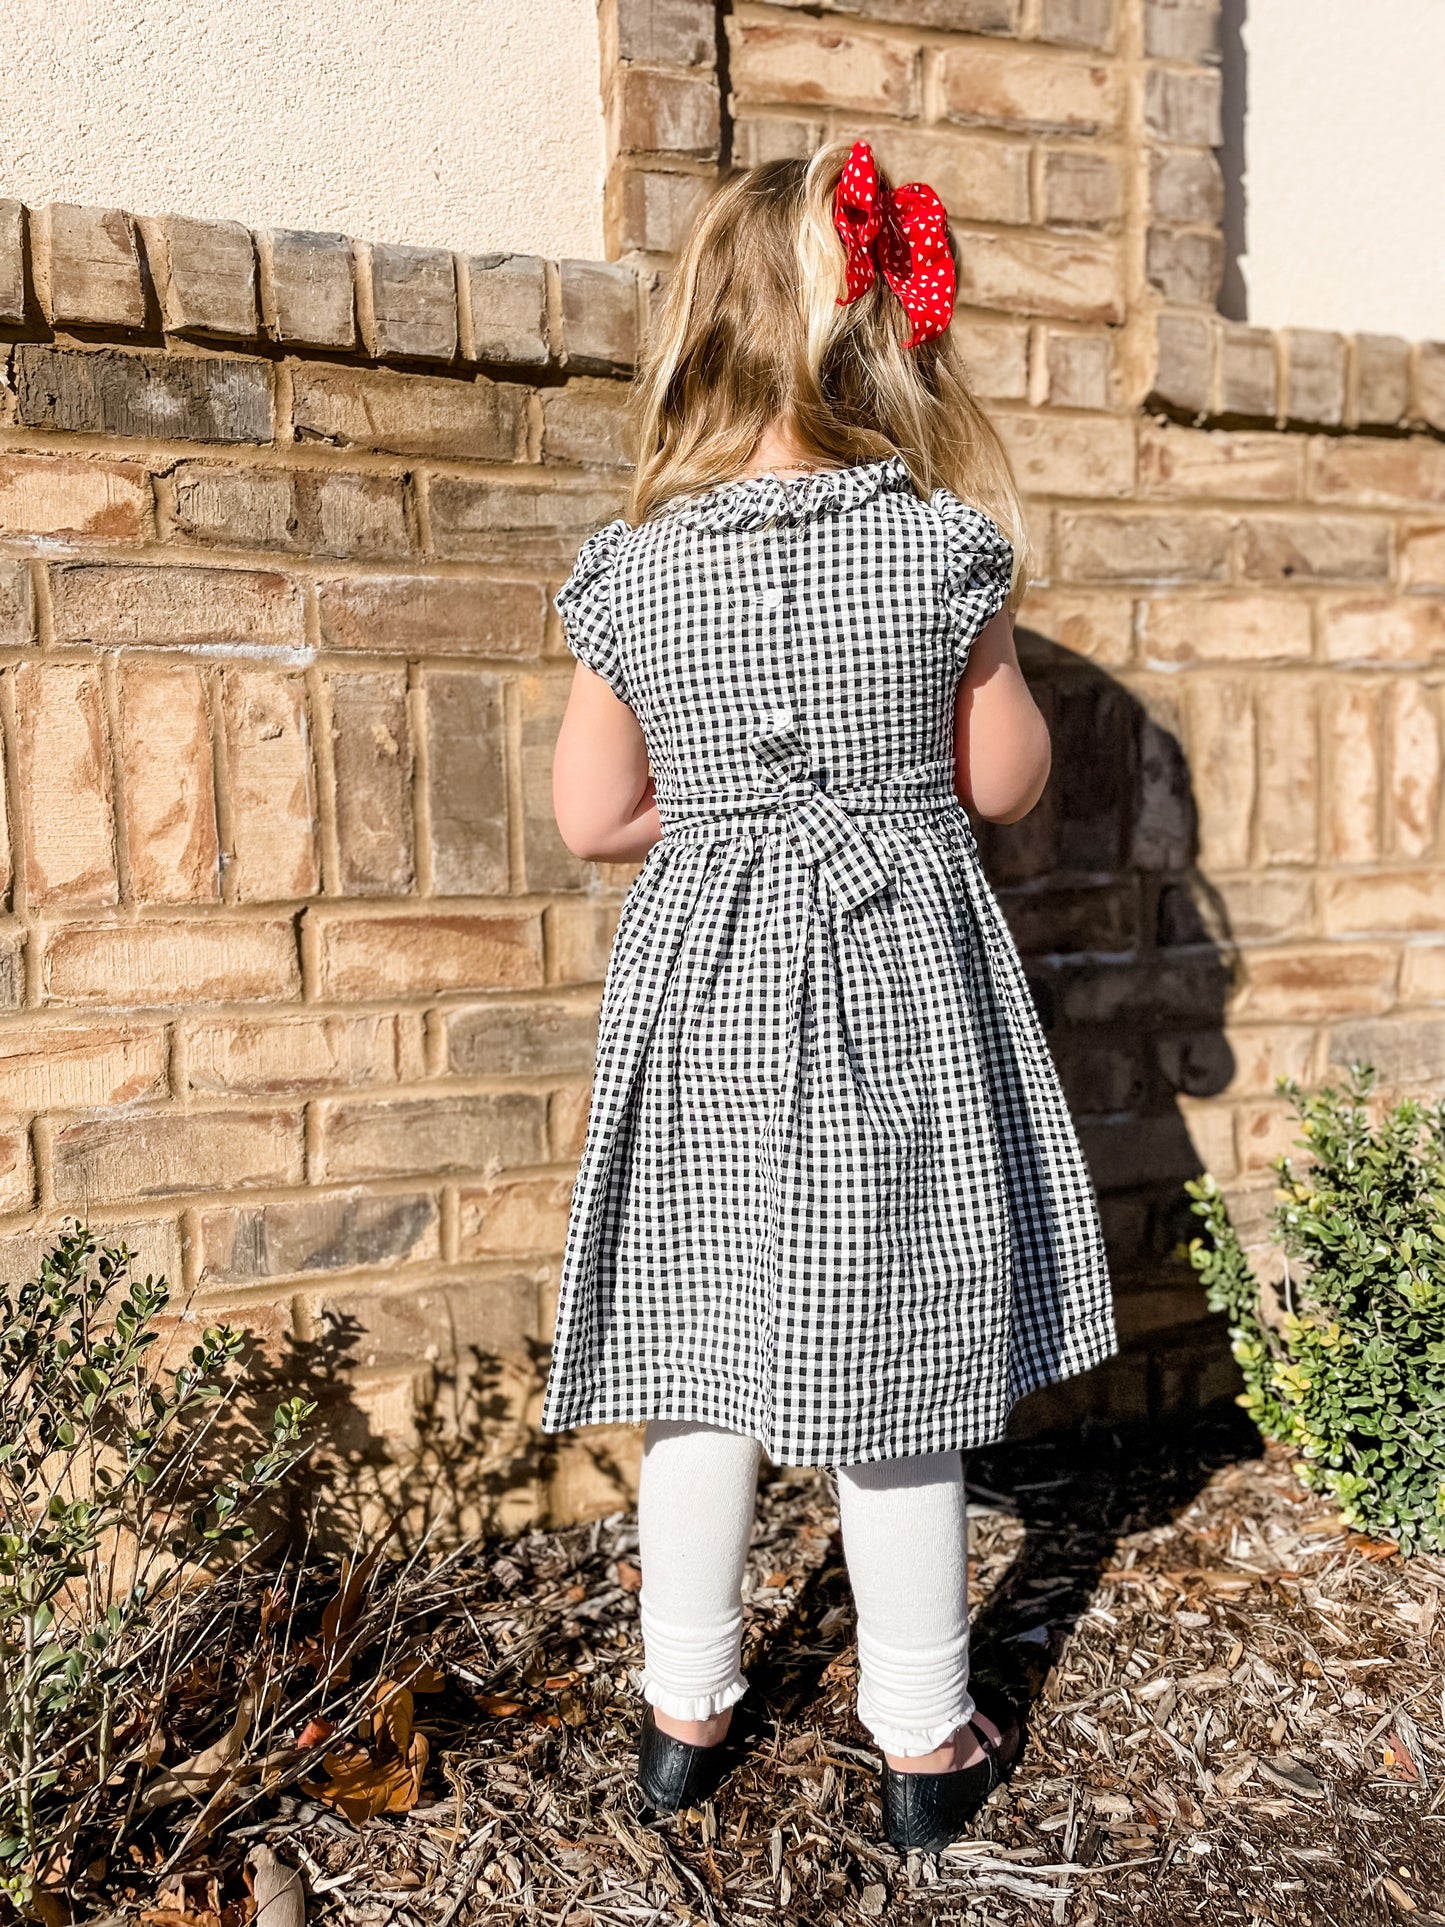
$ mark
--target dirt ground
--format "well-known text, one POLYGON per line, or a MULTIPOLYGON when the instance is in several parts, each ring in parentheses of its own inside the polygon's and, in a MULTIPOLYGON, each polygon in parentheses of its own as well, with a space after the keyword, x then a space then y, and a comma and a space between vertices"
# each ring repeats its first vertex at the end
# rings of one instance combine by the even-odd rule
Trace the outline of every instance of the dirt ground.
POLYGON ((1186 1922, 1359 1927, 1398 1919, 1445 1922, 1445 1563, 1357 1539, 1228 1408, 1165 1440, 1103 1433, 994 1448, 970 1461, 975 1669, 1030 1700, 1027 1746, 1013 1781, 994 1795, 971 1836, 940 1856, 897 1856, 880 1841, 876 1754, 855 1716, 852 1614, 828 1475, 765 1469, 747 1584, 745 1757, 708 1807, 661 1820, 642 1810, 631 1773, 639 1708, 635 1519, 623 1513, 571 1530, 529 1533, 448 1571, 429 1607, 430 1644, 447 1686, 416 1706, 431 1747, 420 1805, 355 1827, 335 1808, 288 1791, 216 1833, 169 1906, 208 1878, 213 1900, 259 1843, 302 1871, 308 1921, 360 1927, 460 1927, 511 1920, 555 1927, 877 1921, 1170 1927, 1186 1922))

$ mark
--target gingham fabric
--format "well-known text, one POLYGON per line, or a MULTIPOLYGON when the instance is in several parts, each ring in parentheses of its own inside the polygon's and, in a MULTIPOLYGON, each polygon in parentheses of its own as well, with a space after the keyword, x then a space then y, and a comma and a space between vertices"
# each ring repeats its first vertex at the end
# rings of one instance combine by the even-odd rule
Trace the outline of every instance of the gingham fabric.
POLYGON ((635 530, 618 520, 589 538, 557 599, 571 649, 632 706, 645 733, 663 830, 625 896, 605 977, 588 1126, 572 1200, 543 1429, 656 1417, 707 1421, 757 1437, 776 1465, 846 1464, 975 1446, 997 1438, 1020 1395, 1098 1363, 1117 1348, 1094 1195, 1018 959, 953 787, 954 696, 974 638, 1007 596, 1012 550, 992 520, 943 489, 924 501, 898 458, 798 478, 749 477, 675 504, 635 530))

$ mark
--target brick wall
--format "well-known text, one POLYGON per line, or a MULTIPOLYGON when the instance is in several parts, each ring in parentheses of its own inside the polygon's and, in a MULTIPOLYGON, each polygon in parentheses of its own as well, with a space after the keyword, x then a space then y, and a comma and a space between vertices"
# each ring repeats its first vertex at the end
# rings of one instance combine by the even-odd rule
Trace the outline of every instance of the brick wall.
POLYGON ((1272 1080, 1366 1055, 1396 1084, 1445 1084, 1445 946, 1440 928, 1440 683, 1445 664, 1445 347, 1226 323, 1212 306, 1221 264, 1214 8, 1200 0, 866 0, 834 8, 611 0, 602 13, 613 265, 479 257, 65 207, 0 213, 0 719, 6 747, 0 874, 0 1271, 26 1266, 48 1229, 80 1209, 265 1341, 273 1380, 317 1390, 358 1485, 385 1459, 458 1494, 473 1517, 569 1516, 613 1502, 631 1474, 636 1437, 598 1432, 543 1450, 531 1428, 587 1095, 598 991, 629 867, 579 865, 552 828, 549 759, 571 668, 549 599, 583 533, 620 507, 622 385, 669 251, 719 162, 807 151, 827 132, 868 133, 894 173, 938 185, 964 245, 959 332, 1025 485, 1042 577, 1023 608, 1023 650, 1055 728, 1057 774, 1039 812, 986 843, 1091 1154, 1119 1276, 1123 1359, 1034 1403, 1033 1424, 1081 1411, 1158 1413, 1229 1389, 1228 1364, 1178 1256, 1181 1178, 1208 1164, 1258 1219, 1287 1126, 1272 1080))

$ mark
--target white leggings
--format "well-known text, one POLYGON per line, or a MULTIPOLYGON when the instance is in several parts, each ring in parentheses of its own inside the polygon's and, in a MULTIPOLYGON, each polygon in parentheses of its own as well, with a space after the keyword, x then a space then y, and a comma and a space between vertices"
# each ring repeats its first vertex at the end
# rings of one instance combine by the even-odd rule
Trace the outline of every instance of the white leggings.
MULTIPOLYGON (((968 1687, 967 1528, 961 1457, 956 1451, 836 1468, 844 1551, 858 1618, 859 1716, 883 1751, 905 1758, 931 1752, 959 1729, 975 1711, 968 1687)), ((643 1694, 648 1703, 679 1720, 705 1720, 740 1700, 748 1685, 740 1670, 741 1586, 754 1515, 760 1447, 756 1440, 703 1423, 652 1420, 647 1426, 639 1487, 640 1616, 644 1645, 643 1694)))

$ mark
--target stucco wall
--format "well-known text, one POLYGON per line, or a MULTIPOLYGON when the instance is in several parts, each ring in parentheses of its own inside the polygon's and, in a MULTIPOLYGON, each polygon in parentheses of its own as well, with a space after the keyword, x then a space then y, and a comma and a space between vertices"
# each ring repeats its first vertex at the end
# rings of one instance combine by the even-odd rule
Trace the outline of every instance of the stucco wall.
POLYGON ((596 8, 589 0, 307 0, 275 9, 209 0, 16 0, 6 37, 5 137, 0 153, 0 193, 36 205, 63 200, 240 221, 255 226, 334 230, 382 241, 596 258, 602 255, 603 139, 596 8))
POLYGON ((1299 325, 1433 339, 1445 332, 1445 116, 1440 111, 1441 74, 1445 69, 1445 0, 1253 0, 1241 25, 1244 86, 1244 280, 1249 321, 1267 326, 1299 325))

